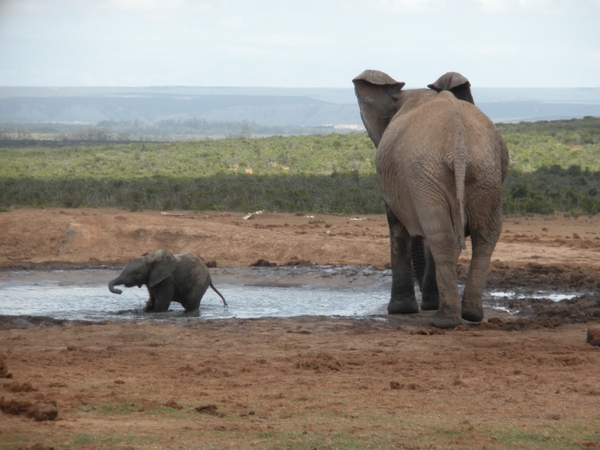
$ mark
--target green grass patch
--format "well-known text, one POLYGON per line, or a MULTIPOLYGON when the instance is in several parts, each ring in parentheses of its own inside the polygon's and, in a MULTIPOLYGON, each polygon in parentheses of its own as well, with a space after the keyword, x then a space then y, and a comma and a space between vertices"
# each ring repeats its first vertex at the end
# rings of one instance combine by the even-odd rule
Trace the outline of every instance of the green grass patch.
POLYGON ((189 413, 187 410, 183 409, 180 410, 164 406, 159 406, 155 407, 149 408, 148 412, 151 416, 155 416, 166 417, 174 419, 185 419, 189 418, 189 413))
POLYGON ((121 403, 117 404, 105 404, 97 406, 93 405, 88 405, 77 407, 76 410, 82 413, 92 413, 97 415, 110 416, 123 416, 144 411, 144 407, 140 404, 132 403, 121 403))
POLYGON ((411 448, 416 449, 444 448, 535 449, 569 450, 588 448, 597 448, 600 444, 600 426, 588 417, 565 417, 559 420, 526 418, 488 417, 484 414, 468 418, 462 413, 420 413, 418 409, 401 413, 375 408, 349 415, 343 412, 324 409, 301 410, 293 409, 259 419, 244 417, 232 412, 221 419, 190 413, 166 427, 154 427, 153 423, 164 423, 163 414, 169 415, 168 408, 149 409, 137 415, 122 414, 127 405, 111 405, 105 425, 115 420, 125 426, 129 421, 136 434, 103 434, 87 430, 80 430, 74 436, 70 430, 53 430, 51 441, 40 436, 4 434, 0 449, 10 449, 41 442, 63 448, 191 448, 215 449, 226 448, 245 448, 302 450, 411 448))
MULTIPOLYGON (((361 449, 406 448, 422 449, 435 448, 527 449, 532 448, 566 450, 585 448, 595 448, 598 444, 597 430, 587 429, 573 424, 560 424, 556 426, 546 426, 539 423, 524 423, 522 427, 506 426, 500 423, 482 425, 475 423, 447 421, 444 417, 427 418, 407 415, 361 417, 356 420, 333 419, 332 414, 317 413, 318 417, 305 417, 311 424, 306 427, 314 431, 292 432, 279 432, 272 430, 265 432, 249 433, 237 438, 248 443, 252 448, 273 449, 285 448, 293 450, 324 449, 361 449)), ((302 428, 304 420, 295 418, 296 428, 302 428)))

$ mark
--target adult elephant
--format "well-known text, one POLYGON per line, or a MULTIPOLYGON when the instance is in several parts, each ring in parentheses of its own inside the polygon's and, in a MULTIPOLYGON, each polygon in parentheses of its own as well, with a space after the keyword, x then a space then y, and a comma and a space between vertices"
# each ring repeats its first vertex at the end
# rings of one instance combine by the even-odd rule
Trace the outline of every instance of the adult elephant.
POLYGON ((166 312, 172 302, 179 302, 187 312, 198 310, 201 299, 209 286, 220 296, 225 306, 227 306, 225 299, 213 284, 207 267, 199 256, 192 253, 183 253, 174 255, 166 250, 159 250, 153 253, 147 253, 140 256, 127 263, 118 277, 110 281, 108 285, 110 292, 119 294, 123 291, 114 287, 118 285, 129 287, 146 285, 150 296, 145 308, 144 312, 166 312))
POLYGON ((412 240, 423 238, 427 249, 426 262, 422 285, 421 310, 437 310, 431 321, 435 327, 450 328, 462 324, 462 319, 479 323, 483 318, 482 296, 491 256, 501 231, 502 222, 501 201, 501 186, 507 171, 509 160, 507 147, 493 124, 474 104, 468 80, 456 72, 447 73, 426 89, 403 90, 404 84, 379 71, 366 70, 353 80, 363 122, 376 148, 376 169, 380 188, 385 202, 391 243, 392 290, 387 312, 403 314, 418 312, 411 261, 412 240), (472 257, 461 305, 457 281, 456 268, 459 255, 465 244, 465 236, 471 236, 472 257))

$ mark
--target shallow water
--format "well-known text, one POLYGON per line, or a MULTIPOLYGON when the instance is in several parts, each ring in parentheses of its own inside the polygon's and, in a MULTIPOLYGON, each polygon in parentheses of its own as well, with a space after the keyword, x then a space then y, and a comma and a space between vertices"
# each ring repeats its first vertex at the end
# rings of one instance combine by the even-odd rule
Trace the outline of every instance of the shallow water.
MULTIPOLYGON (((385 314, 390 290, 390 271, 356 266, 337 267, 325 266, 317 267, 304 267, 243 268, 235 269, 211 269, 213 282, 226 299, 230 307, 224 307, 220 298, 209 288, 202 300, 199 312, 185 314, 180 304, 172 303, 169 313, 151 314, 141 312, 148 297, 146 288, 123 288, 123 294, 117 295, 108 292, 107 282, 118 275, 117 271, 105 270, 47 271, 25 271, 0 273, 0 315, 16 315, 46 316, 58 319, 99 321, 109 319, 169 319, 181 317, 203 319, 285 317, 308 315, 341 316, 363 316, 385 314)), ((511 312, 508 306, 511 300, 523 298, 550 298, 556 301, 577 296, 573 294, 537 291, 526 294, 514 291, 504 292, 490 292, 484 299, 484 306, 511 312)))

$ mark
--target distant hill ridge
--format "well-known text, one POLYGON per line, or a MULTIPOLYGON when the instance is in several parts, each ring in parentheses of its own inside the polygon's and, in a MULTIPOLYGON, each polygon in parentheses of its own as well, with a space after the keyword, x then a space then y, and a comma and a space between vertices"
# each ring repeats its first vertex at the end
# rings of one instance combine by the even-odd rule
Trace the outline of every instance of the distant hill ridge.
MULTIPOLYGON (((75 87, 0 87, 0 122, 30 123, 35 122, 58 122, 95 124, 101 121, 131 121, 136 120, 151 123, 163 120, 199 118, 211 121, 246 121, 267 125, 292 126, 317 126, 362 124, 352 88, 272 88, 244 87, 75 87)), ((600 116, 600 88, 579 89, 521 88, 473 88, 476 103, 494 122, 505 122, 580 118, 586 116, 600 116)))

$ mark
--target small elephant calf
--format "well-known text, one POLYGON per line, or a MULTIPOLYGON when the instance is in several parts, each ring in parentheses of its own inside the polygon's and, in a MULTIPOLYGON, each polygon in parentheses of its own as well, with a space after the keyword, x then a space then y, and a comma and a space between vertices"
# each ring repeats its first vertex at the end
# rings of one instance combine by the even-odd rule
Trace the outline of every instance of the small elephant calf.
POLYGON ((146 285, 150 296, 144 309, 145 312, 164 312, 168 310, 171 302, 179 302, 187 312, 198 310, 201 300, 209 285, 221 298, 225 306, 228 306, 226 301, 219 291, 213 285, 206 264, 194 253, 182 253, 174 255, 166 250, 159 250, 153 253, 147 253, 138 257, 127 263, 119 276, 109 282, 108 287, 112 293, 121 294, 122 290, 114 288, 117 284, 129 287, 146 285))

